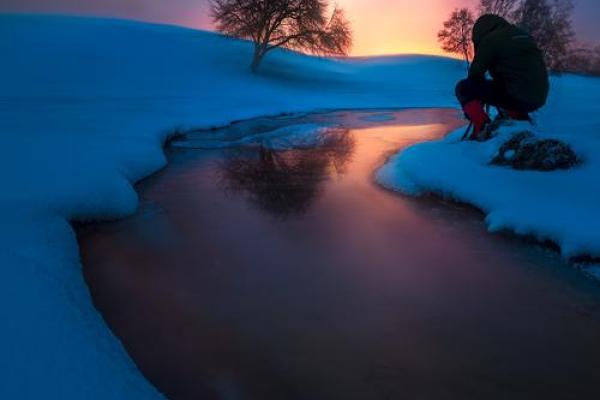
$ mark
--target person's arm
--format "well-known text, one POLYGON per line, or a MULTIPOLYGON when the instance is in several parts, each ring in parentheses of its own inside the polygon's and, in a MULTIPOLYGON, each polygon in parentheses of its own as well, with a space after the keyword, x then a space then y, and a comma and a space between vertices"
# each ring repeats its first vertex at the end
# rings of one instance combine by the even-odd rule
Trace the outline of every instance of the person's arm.
POLYGON ((473 61, 469 70, 469 78, 474 79, 478 79, 482 80, 485 79, 485 74, 489 69, 492 62, 494 53, 493 48, 493 43, 489 40, 484 40, 478 47, 473 61))

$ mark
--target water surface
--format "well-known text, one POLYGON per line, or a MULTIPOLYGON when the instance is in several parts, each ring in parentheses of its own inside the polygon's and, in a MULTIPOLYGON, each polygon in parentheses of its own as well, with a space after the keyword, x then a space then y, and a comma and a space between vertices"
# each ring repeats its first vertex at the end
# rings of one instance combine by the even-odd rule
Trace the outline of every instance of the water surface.
POLYGON ((433 199, 413 199, 383 190, 373 181, 373 173, 389 154, 412 143, 439 137, 461 124, 454 110, 409 110, 397 112, 347 112, 256 120, 213 132, 196 132, 177 142, 170 152, 170 167, 138 185, 143 202, 137 215, 119 222, 84 228, 80 236, 85 275, 97 307, 144 374, 171 399, 534 399, 600 398, 600 289, 598 284, 564 263, 551 251, 510 237, 487 234, 480 213, 466 207, 433 199), (277 128, 301 124, 329 126, 321 141, 286 150, 280 143, 266 148, 260 138, 277 128))

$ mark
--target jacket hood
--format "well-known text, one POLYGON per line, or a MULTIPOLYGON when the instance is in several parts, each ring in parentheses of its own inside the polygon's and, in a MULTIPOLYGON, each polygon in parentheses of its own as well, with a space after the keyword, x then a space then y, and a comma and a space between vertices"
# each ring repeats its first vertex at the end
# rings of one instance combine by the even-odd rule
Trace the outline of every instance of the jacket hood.
POLYGON ((497 15, 491 14, 487 14, 480 17, 476 22, 473 29, 472 40, 476 48, 481 42, 485 36, 499 28, 505 26, 510 25, 507 20, 497 15))

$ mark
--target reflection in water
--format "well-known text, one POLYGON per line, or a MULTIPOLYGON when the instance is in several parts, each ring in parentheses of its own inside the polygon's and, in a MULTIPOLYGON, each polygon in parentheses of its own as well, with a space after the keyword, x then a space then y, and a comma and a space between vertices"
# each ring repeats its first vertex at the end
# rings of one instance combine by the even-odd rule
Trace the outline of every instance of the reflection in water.
POLYGON ((173 150, 169 168, 138 185, 143 204, 138 215, 120 222, 95 226, 79 237, 84 271, 96 306, 145 376, 172 400, 243 400, 518 399, 600 398, 600 289, 580 273, 563 265, 559 258, 521 242, 487 234, 480 215, 458 206, 448 207, 437 201, 410 200, 380 189, 373 181, 373 172, 389 154, 418 141, 433 139, 462 124, 454 110, 409 110, 395 113, 338 113, 239 124, 221 131, 195 134, 191 144, 204 150, 173 150), (251 135, 273 128, 309 123, 350 127, 351 131, 335 130, 312 148, 279 151, 247 147, 244 132, 251 135), (272 218, 273 214, 295 218, 272 218))
POLYGON ((343 175, 354 150, 355 142, 348 129, 335 127, 326 131, 316 147, 278 151, 262 146, 257 150, 239 150, 221 166, 224 187, 236 193, 243 192, 250 200, 264 211, 282 217, 301 214, 308 210, 312 202, 317 196, 322 181, 332 174, 343 175))

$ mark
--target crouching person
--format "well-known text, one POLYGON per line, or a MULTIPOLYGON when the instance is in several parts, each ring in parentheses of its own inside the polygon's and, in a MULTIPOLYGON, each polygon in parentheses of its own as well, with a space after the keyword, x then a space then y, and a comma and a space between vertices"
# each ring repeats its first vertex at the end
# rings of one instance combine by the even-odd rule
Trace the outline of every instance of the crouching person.
POLYGON ((490 120, 484 108, 485 104, 494 106, 501 110, 511 118, 521 120, 529 120, 529 114, 541 108, 546 102, 549 91, 549 82, 548 73, 541 50, 537 46, 533 38, 501 17, 487 13, 479 18, 474 26, 472 37, 475 49, 475 56, 469 71, 468 78, 459 82, 456 87, 456 95, 463 108, 466 116, 473 124, 472 139, 477 139, 490 120), (487 71, 491 75, 491 80, 486 78, 487 71))

